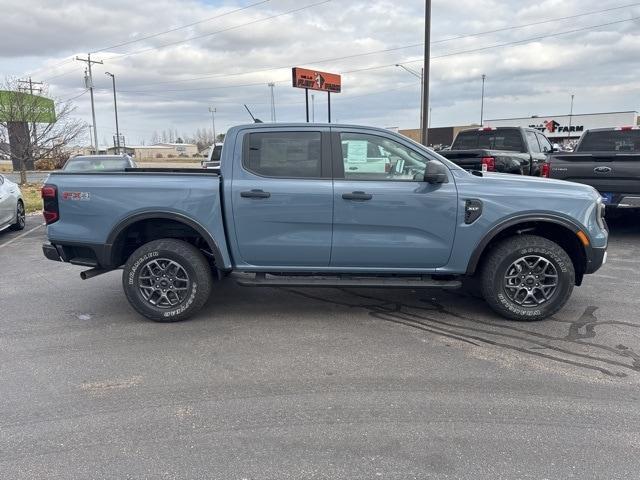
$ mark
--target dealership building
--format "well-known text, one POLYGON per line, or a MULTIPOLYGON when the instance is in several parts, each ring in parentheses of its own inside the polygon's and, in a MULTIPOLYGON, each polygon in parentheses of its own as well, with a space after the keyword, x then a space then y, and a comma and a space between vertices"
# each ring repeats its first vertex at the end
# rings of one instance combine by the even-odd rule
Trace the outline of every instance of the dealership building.
MULTIPOLYGON (((640 125, 640 119, 637 111, 624 111, 620 112, 612 112, 566 115, 556 115, 493 119, 483 121, 483 126, 492 127, 529 127, 537 129, 544 133, 553 143, 565 143, 577 141, 585 130, 596 128, 629 126, 640 125)), ((451 145, 458 132, 463 130, 480 127, 475 125, 429 128, 429 145, 451 145)), ((398 132, 416 141, 420 141, 420 129, 408 129, 398 132)))

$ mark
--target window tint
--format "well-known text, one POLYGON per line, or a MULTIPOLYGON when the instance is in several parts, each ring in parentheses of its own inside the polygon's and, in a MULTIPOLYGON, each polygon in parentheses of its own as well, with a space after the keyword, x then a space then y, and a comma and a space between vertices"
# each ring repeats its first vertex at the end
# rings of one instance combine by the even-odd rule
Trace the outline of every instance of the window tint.
POLYGON ((542 152, 546 153, 551 151, 552 150, 552 146, 548 139, 543 135, 540 133, 536 133, 540 145, 542 150, 542 152))
POLYGON ((457 137, 451 149, 487 149, 511 151, 524 152, 522 138, 519 130, 515 129, 502 129, 500 130, 490 130, 484 131, 472 130, 460 132, 457 137))
POLYGON ((630 152, 640 152, 640 130, 629 130, 627 131, 615 130, 609 131, 597 131, 585 133, 583 138, 579 146, 579 151, 607 151, 630 152))
POLYGON ((540 153, 541 149, 537 139, 536 134, 532 131, 526 131, 527 142, 528 142, 530 150, 533 153, 540 153))
POLYGON ((274 177, 299 178, 314 178, 321 177, 321 132, 271 132, 267 133, 249 133, 248 151, 243 160, 244 166, 249 170, 259 175, 274 177))
POLYGON ((424 174, 427 159, 404 145, 380 136, 365 134, 341 133, 341 142, 345 179, 352 180, 422 181, 424 174))

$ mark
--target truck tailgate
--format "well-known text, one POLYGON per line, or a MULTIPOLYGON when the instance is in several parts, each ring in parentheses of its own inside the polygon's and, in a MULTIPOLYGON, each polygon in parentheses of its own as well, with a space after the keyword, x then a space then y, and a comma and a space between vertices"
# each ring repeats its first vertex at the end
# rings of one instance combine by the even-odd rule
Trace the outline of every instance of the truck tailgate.
POLYGON ((640 154, 628 153, 594 152, 590 153, 574 153, 554 155, 551 159, 550 177, 590 185, 597 189, 601 194, 614 193, 640 194, 640 154))

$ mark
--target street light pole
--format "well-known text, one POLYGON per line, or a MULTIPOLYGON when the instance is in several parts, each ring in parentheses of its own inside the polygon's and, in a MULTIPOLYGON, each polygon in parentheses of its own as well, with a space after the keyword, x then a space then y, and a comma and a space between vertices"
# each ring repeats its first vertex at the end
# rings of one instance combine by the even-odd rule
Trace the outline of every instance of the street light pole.
POLYGON ((431 8, 431 0, 425 0, 425 26, 424 49, 424 62, 422 80, 423 87, 422 102, 422 144, 426 146, 428 145, 428 124, 429 102, 429 89, 430 55, 431 8))
POLYGON ((424 80, 423 82, 424 74, 424 68, 422 68, 420 74, 402 64, 396 64, 396 66, 401 68, 420 79, 421 87, 420 110, 420 137, 422 140, 423 130, 423 119, 424 97, 424 80))
POLYGON ((115 116, 116 136, 116 143, 117 153, 119 154, 121 153, 120 138, 119 126, 118 121, 117 100, 116 95, 116 90, 115 75, 109 72, 104 73, 112 78, 113 91, 114 103, 115 116))
POLYGON ((485 83, 486 75, 482 73, 482 84, 481 103, 480 122, 481 127, 483 124, 483 119, 484 99, 484 95, 485 83))
POLYGON ((215 122, 215 118, 216 108, 214 107, 209 107, 209 111, 212 115, 212 119, 213 139, 213 144, 215 147, 216 141, 216 137, 215 122))
POLYGON ((313 93, 311 96, 311 114, 312 120, 311 118, 312 123, 315 123, 315 96, 313 93))
POLYGON ((574 101, 574 94, 571 94, 570 113, 569 117, 568 136, 569 141, 570 143, 571 133, 572 116, 574 101))
POLYGON ((271 100, 271 120, 272 122, 276 122, 275 98, 274 93, 274 89, 275 85, 274 81, 267 84, 270 88, 271 100))

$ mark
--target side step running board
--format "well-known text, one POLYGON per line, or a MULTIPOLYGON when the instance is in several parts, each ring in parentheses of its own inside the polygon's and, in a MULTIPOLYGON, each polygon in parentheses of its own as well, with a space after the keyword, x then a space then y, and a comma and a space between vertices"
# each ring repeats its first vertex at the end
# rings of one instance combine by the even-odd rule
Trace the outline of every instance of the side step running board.
POLYGON ((276 275, 261 273, 242 273, 236 272, 231 275, 239 285, 251 287, 289 287, 293 286, 304 287, 355 287, 378 288, 433 288, 456 289, 462 287, 462 282, 458 280, 439 280, 429 276, 403 276, 399 277, 383 276, 330 275, 305 276, 301 275, 276 275))

